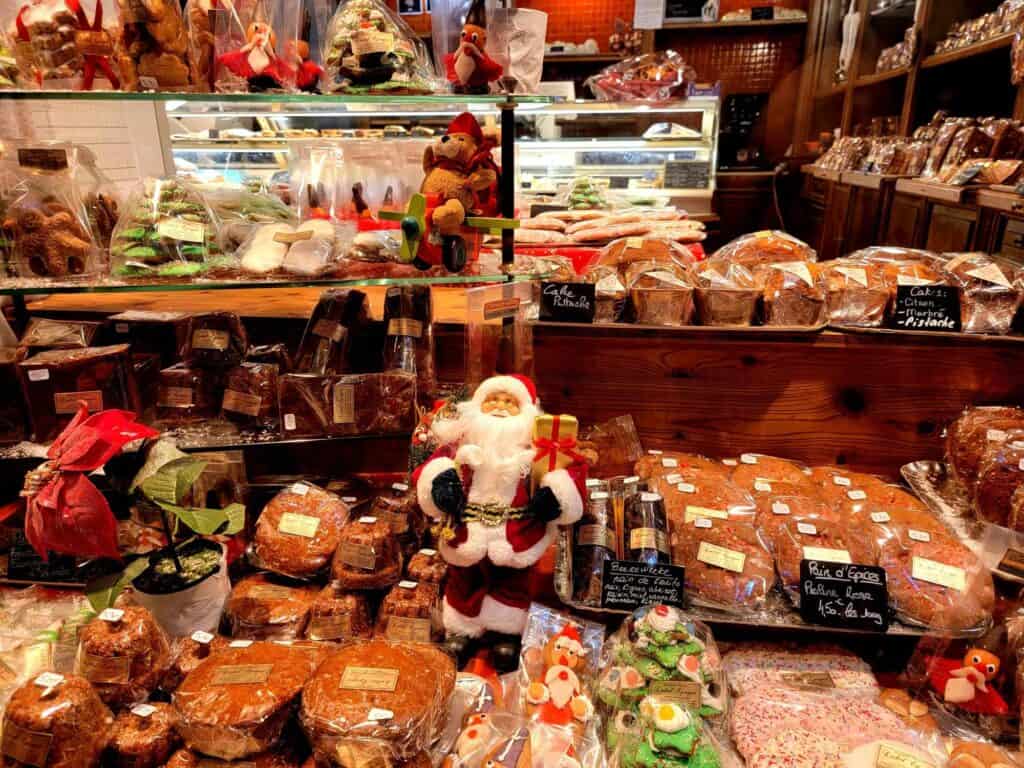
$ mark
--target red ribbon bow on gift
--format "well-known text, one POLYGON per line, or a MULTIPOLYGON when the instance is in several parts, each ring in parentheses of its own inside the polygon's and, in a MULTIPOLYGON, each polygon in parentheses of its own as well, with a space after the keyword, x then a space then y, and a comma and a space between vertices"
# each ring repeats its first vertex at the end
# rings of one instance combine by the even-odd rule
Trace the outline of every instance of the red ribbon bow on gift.
POLYGON ((559 416, 554 416, 552 426, 552 438, 540 437, 534 439, 534 445, 538 449, 534 457, 534 462, 547 457, 548 463, 548 472, 556 469, 557 456, 561 453, 571 458, 573 462, 585 462, 585 458, 575 450, 577 443, 576 437, 559 437, 560 425, 560 420, 559 416))
MULTIPOLYGON (((86 474, 103 466, 131 441, 158 436, 158 431, 134 421, 136 414, 121 410, 106 410, 90 416, 84 404, 46 452, 49 460, 26 477, 25 535, 31 546, 46 561, 49 552, 87 557, 119 558, 116 520, 105 498, 88 478, 86 474)), ((10 516, 21 506, 16 502, 0 511, 0 521, 10 516)))

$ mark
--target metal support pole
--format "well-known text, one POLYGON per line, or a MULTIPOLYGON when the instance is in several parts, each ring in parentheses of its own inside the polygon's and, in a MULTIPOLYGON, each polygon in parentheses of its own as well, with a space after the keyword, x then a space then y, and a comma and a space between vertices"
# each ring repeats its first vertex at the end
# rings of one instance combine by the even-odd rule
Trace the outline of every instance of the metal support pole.
MULTIPOLYGON (((504 102, 499 105, 501 112, 501 177, 500 188, 502 217, 515 218, 515 103, 513 93, 508 93, 504 102)), ((511 265, 514 261, 514 231, 510 229, 502 229, 502 265, 511 265)))

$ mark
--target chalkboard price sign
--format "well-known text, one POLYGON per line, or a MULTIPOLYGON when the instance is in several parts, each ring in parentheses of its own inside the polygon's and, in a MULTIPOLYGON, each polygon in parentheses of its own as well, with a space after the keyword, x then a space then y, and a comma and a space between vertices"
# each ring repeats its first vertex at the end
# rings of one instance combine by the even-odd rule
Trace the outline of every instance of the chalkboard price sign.
POLYGON ((805 622, 834 627, 886 632, 889 623, 887 582, 884 569, 873 566, 804 559, 801 563, 800 606, 801 615, 805 622))
POLYGON ((682 607, 685 572, 684 567, 661 564, 649 564, 640 562, 609 560, 604 562, 601 605, 604 609, 632 611, 639 607, 652 604, 664 604, 682 607))
POLYGON ((770 6, 764 7, 753 7, 750 9, 751 13, 751 21, 768 21, 774 19, 774 7, 770 6))
POLYGON ((955 286, 925 285, 898 285, 894 317, 894 327, 905 330, 959 332, 961 328, 960 301, 960 289, 955 286))
POLYGON ((50 554, 48 561, 44 561, 28 543, 23 533, 17 532, 9 554, 6 577, 11 580, 22 581, 73 583, 81 583, 81 580, 76 578, 76 560, 73 556, 50 554))
POLYGON ((578 323, 593 323, 595 310, 595 283, 542 282, 540 317, 542 321, 578 323))

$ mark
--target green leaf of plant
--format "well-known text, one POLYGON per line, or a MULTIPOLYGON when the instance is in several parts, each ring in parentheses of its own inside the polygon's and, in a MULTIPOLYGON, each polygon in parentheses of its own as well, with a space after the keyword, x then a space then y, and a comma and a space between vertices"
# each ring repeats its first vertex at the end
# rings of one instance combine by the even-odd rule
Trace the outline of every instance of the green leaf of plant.
POLYGON ((203 535, 212 535, 223 525, 228 522, 228 518, 224 510, 217 510, 201 508, 189 508, 157 502, 162 507, 176 516, 179 521, 196 533, 203 535))
POLYGON ((194 483, 208 463, 204 460, 188 456, 169 461, 162 466, 150 477, 141 484, 141 491, 152 500, 159 503, 176 505, 181 503, 194 483))
POLYGON ((242 504, 234 503, 229 505, 222 510, 226 517, 228 522, 227 528, 219 533, 226 535, 233 535, 243 530, 245 526, 245 506, 242 504))
POLYGON ((208 462, 197 458, 188 457, 173 461, 168 469, 177 472, 177 485, 175 503, 181 503, 186 497, 193 485, 202 473, 208 462))
POLYGON ((160 439, 149 448, 145 462, 136 474, 129 487, 129 492, 133 492, 148 478, 155 474, 163 466, 172 460, 186 457, 187 455, 178 449, 172 441, 167 439, 160 439))
POLYGON ((138 576, 148 567, 148 558, 143 556, 131 562, 123 571, 98 578, 86 585, 86 595, 93 609, 98 612, 113 606, 120 593, 138 576))
POLYGON ((150 500, 159 504, 174 504, 176 500, 177 479, 174 473, 159 471, 142 482, 140 488, 141 492, 150 500))

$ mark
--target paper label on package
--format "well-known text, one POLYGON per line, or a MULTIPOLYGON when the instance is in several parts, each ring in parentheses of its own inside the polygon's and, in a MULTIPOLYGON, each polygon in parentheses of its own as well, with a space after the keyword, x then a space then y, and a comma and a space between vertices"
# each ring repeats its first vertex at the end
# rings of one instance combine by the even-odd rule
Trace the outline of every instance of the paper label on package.
POLYGON ((286 512, 281 517, 278 526, 278 531, 285 534, 294 535, 306 538, 314 538, 320 522, 319 518, 298 513, 286 512))
POLYGON ((791 510, 788 504, 780 501, 775 501, 772 505, 772 513, 776 515, 787 516, 791 514, 791 510))
POLYGON ((746 556, 744 553, 729 549, 703 540, 699 545, 697 555, 697 560, 735 573, 742 573, 744 569, 746 556))
POLYGON ((840 266, 835 268, 835 271, 844 275, 852 281, 864 287, 868 287, 868 282, 866 269, 859 267, 852 267, 840 266))
POLYGON ((374 570, 376 566, 376 556, 372 546, 347 541, 342 543, 338 551, 338 556, 343 563, 353 568, 370 571, 374 570))
POLYGON ((335 424, 350 424, 355 422, 355 386, 350 384, 339 383, 334 386, 332 401, 332 419, 335 424))
POLYGON ((745 453, 740 456, 740 462, 744 464, 752 465, 756 465, 758 462, 758 458, 756 454, 745 453))
POLYGON ((350 39, 351 51, 354 56, 361 57, 368 54, 379 53, 388 53, 395 49, 394 33, 374 30, 360 29, 353 34, 350 39))
POLYGON ((367 720, 373 722, 377 722, 390 720, 394 718, 394 714, 393 711, 387 709, 374 707, 370 709, 367 715, 367 720))
POLYGON ((830 673, 823 671, 784 671, 779 673, 780 680, 790 686, 799 688, 816 689, 831 689, 836 687, 833 679, 830 673))
POLYGON ((489 320, 502 319, 508 317, 513 317, 518 313, 521 303, 521 299, 517 297, 495 300, 484 303, 483 309, 483 316, 484 320, 489 320))
POLYGON ((630 531, 629 546, 631 550, 656 550, 663 553, 668 553, 668 538, 666 532, 653 528, 636 528, 630 531))
POLYGON ((435 557, 437 554, 437 550, 430 548, 421 548, 418 553, 424 555, 428 557, 435 557))
POLYGON ((694 527, 701 529, 709 529, 713 527, 712 519, 701 517, 699 517, 694 520, 694 527))
POLYGON ((186 408, 194 406, 193 390, 189 387, 167 386, 159 389, 158 405, 162 407, 175 408, 186 408))
POLYGON ((738 462, 734 459, 723 459, 722 462, 723 465, 731 467, 736 467, 738 462))
POLYGON ((402 494, 406 493, 409 489, 409 485, 405 483, 395 482, 397 483, 392 483, 391 488, 392 490, 402 494))
POLYGON ((201 243, 205 242, 206 228, 205 223, 176 218, 167 218, 159 221, 156 228, 157 234, 163 238, 195 243, 201 243))
POLYGON ((930 559, 914 556, 912 560, 912 578, 964 592, 966 591, 966 574, 964 569, 942 563, 930 559))
POLYGON ((229 648, 245 648, 249 647, 253 644, 253 640, 234 640, 229 643, 229 648))
POLYGON ((222 406, 223 410, 235 412, 253 417, 258 416, 261 409, 262 402, 262 398, 258 395, 231 390, 226 390, 223 397, 222 406))
POLYGON ((661 464, 663 468, 678 468, 678 460, 674 458, 661 458, 661 464))
POLYGON ((857 501, 865 500, 867 496, 866 492, 862 490, 852 490, 847 492, 847 496, 850 500, 857 501))
POLYGON ((754 484, 754 489, 759 492, 765 493, 769 493, 772 491, 772 487, 770 483, 764 480, 757 480, 754 484))
POLYGON ((610 274, 602 278, 597 282, 595 287, 598 292, 607 293, 617 293, 625 290, 625 287, 616 274, 610 274))
POLYGON ((387 336, 403 336, 417 338, 422 337, 423 325, 421 321, 411 318, 391 318, 388 323, 387 336))
POLYGON ((699 517, 715 519, 729 520, 729 514, 727 510, 721 510, 693 505, 689 505, 685 508, 684 519, 684 523, 689 523, 699 517))
POLYGON ((406 642, 429 643, 431 639, 431 625, 429 619, 397 616, 390 616, 388 620, 385 634, 387 639, 397 642, 406 642))
POLYGON ((1001 442, 1007 440, 1007 434, 1005 431, 996 429, 990 429, 986 431, 986 440, 993 442, 1001 442))
POLYGON ((918 542, 926 543, 932 541, 929 532, 912 529, 908 530, 908 531, 908 535, 911 540, 918 542))
POLYGON ((804 522, 797 522, 797 529, 800 534, 816 536, 817 535, 817 531, 816 527, 812 524, 804 522))
POLYGON ((813 277, 806 262, 800 261, 796 262, 786 262, 773 265, 776 268, 794 275, 801 279, 807 284, 813 286, 813 277))
POLYGON ((950 271, 954 270, 964 262, 974 257, 976 254, 969 252, 961 253, 949 259, 944 266, 946 270, 950 271))
POLYGON ((702 705, 702 684, 696 681, 680 680, 666 680, 664 681, 652 681, 650 685, 650 694, 669 699, 693 711, 698 711, 702 705))
POLYGON ((49 380, 50 376, 50 373, 48 369, 33 369, 28 371, 28 379, 32 382, 36 382, 49 380))
POLYGON ((99 656, 87 653, 82 653, 80 659, 80 673, 92 683, 103 683, 124 684, 130 680, 131 657, 115 657, 99 656))
POLYGON ((107 608, 98 614, 98 618, 103 621, 114 623, 120 622, 124 616, 124 611, 121 609, 111 608, 107 608))
POLYGON ((900 749, 897 745, 883 741, 879 745, 874 768, 935 768, 933 763, 906 750, 900 749))
POLYGON ((103 398, 101 390, 91 390, 87 391, 54 393, 54 406, 57 414, 73 414, 77 412, 81 403, 84 402, 89 412, 93 413, 103 411, 103 398))
POLYGON ((847 487, 851 486, 851 479, 846 477, 837 475, 832 477, 832 481, 834 485, 843 487, 847 487))
POLYGON ((804 559, 849 564, 853 562, 848 551, 839 549, 821 547, 806 546, 802 547, 804 559))
POLYGON ((256 684, 265 683, 269 678, 274 668, 274 664, 240 664, 236 665, 226 665, 216 668, 210 682, 215 685, 256 684))
POLYGON ((158 710, 152 704, 139 704, 132 707, 130 711, 132 714, 142 718, 148 718, 158 710))
POLYGON ((60 674, 51 672, 45 672, 38 675, 33 681, 35 685, 44 688, 52 688, 64 682, 64 676, 60 674))
POLYGON ((996 263, 990 263, 985 266, 966 272, 969 276, 1008 288, 1008 289, 1013 287, 1002 270, 996 263))
POLYGON ((877 524, 888 523, 891 519, 890 515, 882 510, 877 512, 872 512, 870 515, 870 519, 877 524))
POLYGON ((75 33, 75 45, 82 55, 109 56, 113 55, 113 44, 110 34, 104 30, 77 30, 75 33))
POLYGON ((413 580, 402 580, 398 582, 397 586, 402 589, 411 590, 415 590, 418 586, 418 582, 413 580))
POLYGON ((289 492, 300 496, 304 496, 308 494, 309 490, 309 486, 304 483, 294 483, 289 487, 289 492))
POLYGON ((313 231, 309 229, 290 232, 276 232, 272 239, 276 243, 289 245, 311 239, 313 236, 313 231))
POLYGON ((228 348, 230 341, 230 333, 224 330, 206 329, 201 328, 194 331, 192 337, 192 346, 196 349, 207 349, 217 351, 222 351, 228 348))
POLYGON ((375 516, 369 515, 365 515, 367 516, 362 516, 358 518, 358 522, 362 524, 372 524, 376 523, 377 519, 375 516))
POLYGON ((214 634, 204 631, 196 631, 190 636, 193 641, 203 645, 211 643, 214 638, 214 634))
POLYGON ((342 674, 340 682, 340 688, 348 690, 357 690, 381 692, 394 692, 397 687, 400 673, 398 669, 369 667, 347 666, 342 674))
POLYGON ((614 532, 604 525, 593 524, 579 526, 576 531, 576 546, 592 546, 601 547, 612 551, 616 550, 614 532))
POLYGON ((680 483, 682 480, 682 476, 677 473, 673 473, 665 476, 664 480, 667 484, 672 485, 680 483))
POLYGON ((248 591, 248 596, 255 599, 270 600, 275 601, 292 599, 292 592, 288 587, 280 585, 265 584, 255 586, 248 591))
POLYGON ((636 236, 626 237, 626 242, 625 247, 628 249, 643 249, 643 238, 636 236))
POLYGON ((348 637, 351 633, 351 616, 347 613, 342 614, 315 616, 311 616, 308 632, 309 638, 313 640, 333 640, 348 637))
POLYGON ((933 282, 927 279, 909 275, 901 274, 897 274, 897 284, 903 286, 918 286, 929 285, 933 282))
POLYGON ((666 284, 688 288, 689 286, 683 281, 675 275, 670 272, 662 270, 658 270, 647 273, 648 276, 666 284))
POLYGON ((646 452, 650 455, 659 456, 665 453, 661 450, 657 449, 650 449, 646 452))
POLYGON ((690 483, 679 483, 676 487, 679 492, 683 493, 692 494, 696 493, 696 486, 690 483))
POLYGON ((20 726, 5 717, 3 721, 2 754, 16 762, 41 768, 46 766, 52 740, 52 734, 44 732, 31 731, 20 726))
POLYGON ((50 171, 59 171, 68 168, 67 152, 64 148, 56 147, 31 147, 27 148, 19 148, 17 152, 18 166, 25 168, 32 168, 50 171))
POLYGON ((589 498, 593 501, 603 501, 609 499, 609 493, 604 491, 592 491, 589 498))
POLYGON ((332 340, 336 343, 341 343, 344 338, 347 329, 340 323, 325 319, 320 319, 314 325, 312 331, 313 335, 332 340))

